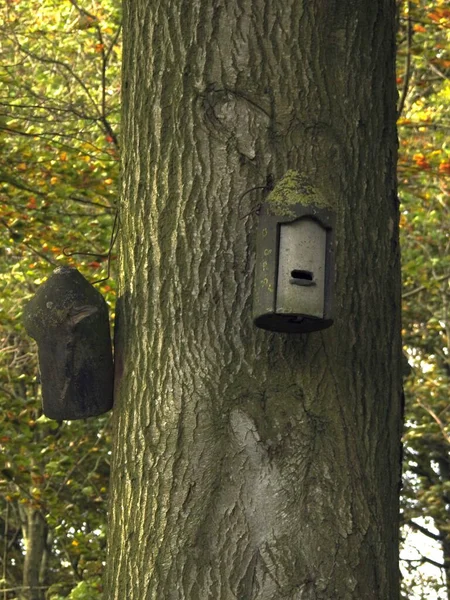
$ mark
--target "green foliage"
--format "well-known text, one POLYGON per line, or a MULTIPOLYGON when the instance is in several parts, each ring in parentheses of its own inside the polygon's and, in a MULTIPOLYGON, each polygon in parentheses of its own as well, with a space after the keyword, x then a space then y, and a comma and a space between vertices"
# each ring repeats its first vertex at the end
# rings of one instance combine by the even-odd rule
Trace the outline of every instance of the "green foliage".
POLYGON ((48 600, 100 600, 102 587, 101 580, 99 577, 93 577, 88 581, 81 581, 72 589, 68 596, 60 594, 60 588, 64 589, 64 586, 58 585, 54 585, 49 588, 47 592, 48 600))
POLYGON ((1 55, 2 67, 1 79, 7 94, 3 101, 0 116, 0 147, 2 151, 0 220, 4 238, 4 253, 15 262, 18 257, 27 256, 29 265, 21 269, 24 277, 33 280, 33 270, 43 268, 42 261, 53 265, 64 259, 63 247, 103 254, 107 246, 105 233, 110 227, 115 200, 118 163, 117 125, 119 98, 119 49, 117 45, 119 26, 117 9, 105 2, 101 6, 91 3, 95 13, 87 13, 70 2, 9 2, 4 10, 1 55), (90 26, 80 26, 87 20, 90 26))
POLYGON ((94 579, 88 583, 85 581, 80 582, 71 592, 69 596, 69 600, 95 600, 100 597, 99 595, 99 591, 101 588, 101 582, 97 577, 97 581, 94 579))
MULTIPOLYGON (((118 130, 120 83, 120 9, 116 0, 59 2, 55 0, 9 0, 1 9, 0 52, 2 99, 0 106, 0 514, 0 546, 6 549, 6 563, 1 566, 6 579, 2 587, 19 590, 22 585, 28 519, 37 514, 44 518, 48 531, 46 542, 50 552, 43 580, 50 598, 101 598, 100 578, 105 555, 105 524, 110 440, 108 416, 81 422, 57 423, 42 416, 35 342, 25 335, 21 320, 23 305, 58 263, 76 265, 91 282, 107 276, 108 251, 114 221, 118 174, 118 130), (67 254, 88 251, 92 256, 67 254)), ((115 282, 111 278, 98 286, 112 307, 115 299, 115 282)))
POLYGON ((401 201, 401 232, 404 292, 403 297, 403 333, 405 348, 412 370, 405 383, 406 407, 405 424, 405 467, 402 514, 406 530, 420 531, 444 549, 445 569, 435 567, 435 576, 431 579, 415 568, 421 564, 433 562, 426 553, 402 567, 411 574, 411 586, 428 596, 432 592, 446 598, 445 572, 450 579, 450 459, 450 416, 448 400, 450 377, 449 337, 450 333, 450 279, 450 212, 448 202, 450 166, 450 148, 448 144, 448 119, 450 100, 450 63, 448 56, 450 37, 450 11, 445 2, 418 0, 400 4, 399 86, 402 96, 403 111, 399 120, 400 146, 399 171, 399 189, 401 201), (428 517, 436 529, 432 531, 423 519, 428 517))

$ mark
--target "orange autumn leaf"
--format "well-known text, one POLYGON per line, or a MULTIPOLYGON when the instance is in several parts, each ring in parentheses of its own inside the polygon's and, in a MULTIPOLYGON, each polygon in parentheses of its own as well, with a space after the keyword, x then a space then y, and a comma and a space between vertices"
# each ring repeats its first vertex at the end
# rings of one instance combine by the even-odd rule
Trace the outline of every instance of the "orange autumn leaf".
POLYGON ((434 11, 427 14, 427 17, 431 20, 435 22, 445 26, 449 26, 449 24, 444 22, 449 19, 450 19, 450 10, 442 8, 436 8, 434 11))
POLYGON ((429 170, 431 167, 430 163, 428 161, 425 156, 421 153, 418 153, 412 156, 414 161, 418 167, 425 170, 429 170))
POLYGON ((450 161, 444 161, 446 162, 441 162, 439 166, 439 171, 440 173, 449 174, 450 176, 450 161))

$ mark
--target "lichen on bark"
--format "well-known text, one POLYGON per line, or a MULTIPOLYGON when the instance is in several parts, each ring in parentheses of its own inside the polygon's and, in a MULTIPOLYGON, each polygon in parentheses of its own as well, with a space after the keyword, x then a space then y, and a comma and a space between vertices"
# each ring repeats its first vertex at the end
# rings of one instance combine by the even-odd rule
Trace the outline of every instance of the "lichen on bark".
POLYGON ((321 208, 331 207, 331 203, 320 190, 319 186, 313 183, 309 177, 297 170, 289 169, 275 185, 273 189, 267 197, 267 201, 270 212, 275 215, 290 216, 294 217, 295 214, 290 207, 295 204, 312 205, 321 208))

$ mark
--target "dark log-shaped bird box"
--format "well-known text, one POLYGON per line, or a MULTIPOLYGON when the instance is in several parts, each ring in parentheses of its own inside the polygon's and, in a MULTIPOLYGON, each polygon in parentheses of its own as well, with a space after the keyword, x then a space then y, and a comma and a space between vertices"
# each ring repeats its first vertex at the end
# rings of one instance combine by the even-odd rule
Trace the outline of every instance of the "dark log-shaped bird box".
POLYGON ((105 413, 112 408, 113 398, 113 364, 108 311, 108 307, 102 295, 73 267, 60 267, 39 287, 35 295, 26 306, 24 310, 24 322, 27 333, 36 340, 38 348, 43 400, 43 409, 46 416, 56 420, 69 420, 80 419, 105 413))

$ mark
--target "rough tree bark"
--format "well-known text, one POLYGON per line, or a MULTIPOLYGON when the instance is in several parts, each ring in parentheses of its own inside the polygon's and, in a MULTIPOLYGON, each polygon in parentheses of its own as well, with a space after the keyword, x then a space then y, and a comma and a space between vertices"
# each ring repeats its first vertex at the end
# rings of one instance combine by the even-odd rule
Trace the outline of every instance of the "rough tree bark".
POLYGON ((286 599, 393 600, 398 597, 398 496, 400 468, 401 384, 400 335, 400 286, 395 167, 396 157, 394 47, 395 5, 393 0, 342 2, 327 0, 156 1, 128 0, 124 7, 123 123, 123 186, 120 204, 120 292, 116 344, 115 437, 112 476, 106 598, 121 600, 277 600, 286 599), (257 207, 264 198, 264 188, 243 194, 273 177, 277 182, 289 168, 304 173, 329 198, 337 213, 335 324, 326 331, 304 335, 273 334, 254 328, 251 317, 257 207))

